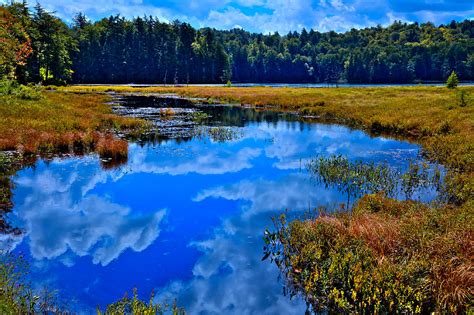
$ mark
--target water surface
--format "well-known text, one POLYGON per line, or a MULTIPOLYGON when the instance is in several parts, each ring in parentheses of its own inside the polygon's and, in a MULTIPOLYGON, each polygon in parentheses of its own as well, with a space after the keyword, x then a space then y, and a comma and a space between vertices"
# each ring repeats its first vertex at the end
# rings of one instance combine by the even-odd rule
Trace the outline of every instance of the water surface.
MULTIPOLYGON (((96 155, 40 161, 33 168, 23 169, 15 178, 14 209, 9 219, 25 233, 9 242, 16 252, 23 252, 31 263, 31 278, 36 287, 46 286, 58 290, 58 295, 83 313, 93 312, 97 305, 105 306, 136 286, 145 301, 153 289, 159 301, 176 299, 191 314, 304 314, 305 306, 300 299, 291 300, 282 294, 282 285, 277 268, 268 262, 262 262, 263 230, 272 226, 271 218, 286 210, 295 218, 317 205, 334 205, 347 199, 336 190, 328 189, 312 180, 305 167, 308 160, 317 155, 343 154, 354 160, 385 162, 395 167, 405 168, 409 160, 419 158, 419 147, 409 143, 380 137, 373 138, 361 131, 355 131, 342 126, 301 122, 294 116, 227 106, 197 106, 178 100, 136 98, 117 100, 117 113, 147 117, 157 124, 160 135, 152 133, 130 144, 128 162, 116 168, 104 168, 96 155), (232 139, 223 141, 209 135, 206 130, 221 125, 234 131, 232 139), (197 127, 189 113, 202 111, 209 115, 203 126, 197 127), (159 109, 172 107, 178 116, 173 119, 160 117, 159 109)), ((431 199, 435 193, 427 190, 420 198, 431 199)))

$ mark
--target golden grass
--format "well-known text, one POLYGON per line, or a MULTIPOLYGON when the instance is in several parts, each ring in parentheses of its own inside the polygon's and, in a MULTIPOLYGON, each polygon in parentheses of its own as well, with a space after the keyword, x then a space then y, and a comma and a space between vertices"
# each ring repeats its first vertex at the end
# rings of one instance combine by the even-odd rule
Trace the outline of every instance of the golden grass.
POLYGON ((126 143, 116 138, 110 133, 115 130, 130 130, 139 129, 145 126, 145 122, 136 119, 121 117, 113 114, 110 106, 105 103, 109 98, 104 95, 94 95, 66 93, 53 93, 44 93, 44 98, 39 100, 23 100, 9 96, 0 97, 0 150, 16 150, 23 153, 42 153, 73 152, 78 153, 93 151, 109 156, 122 155, 127 154, 126 143), (111 150, 118 150, 113 154, 111 150))
MULTIPOLYGON (((57 135, 70 139, 94 129, 111 127, 123 121, 110 115, 102 103, 105 96, 87 94, 91 92, 112 92, 175 93, 183 96, 204 98, 212 102, 216 100, 286 111, 296 111, 303 115, 315 116, 376 133, 383 133, 398 137, 408 138, 421 144, 429 158, 443 163, 449 170, 446 180, 451 204, 434 207, 410 201, 401 202, 376 195, 363 197, 351 213, 320 217, 309 221, 293 221, 281 238, 290 270, 289 277, 295 287, 304 292, 311 303, 328 303, 340 309, 378 312, 385 303, 390 311, 414 313, 421 312, 460 312, 473 310, 472 293, 474 274, 473 262, 474 156, 474 87, 463 87, 452 91, 442 87, 335 88, 308 89, 289 88, 165 87, 140 88, 101 86, 88 87, 73 86, 59 89, 80 93, 76 95, 55 93, 46 96, 53 107, 84 102, 84 108, 78 111, 74 106, 51 110, 47 115, 41 110, 37 111, 43 118, 35 119, 35 105, 14 109, 0 109, 1 123, 0 148, 27 148, 31 151, 41 146, 37 143, 52 143, 57 135), (467 105, 460 106, 458 91, 467 92, 467 105), (22 111, 29 111, 27 120, 23 118, 22 111), (59 117, 64 111, 67 118, 59 117), (70 104, 66 99, 75 98, 70 104)), ((75 140, 56 140, 60 143, 71 143, 75 140)))

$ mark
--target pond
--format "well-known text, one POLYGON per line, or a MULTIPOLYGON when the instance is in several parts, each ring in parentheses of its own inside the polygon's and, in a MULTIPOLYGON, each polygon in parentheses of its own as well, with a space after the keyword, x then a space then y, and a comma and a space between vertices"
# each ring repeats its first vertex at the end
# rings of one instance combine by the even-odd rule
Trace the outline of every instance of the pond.
MULTIPOLYGON (((38 161, 34 167, 22 170, 14 178, 14 208, 9 220, 24 231, 20 236, 4 238, 3 245, 23 253, 31 264, 31 281, 37 289, 44 286, 57 290, 58 296, 74 309, 83 313, 93 312, 99 304, 102 308, 136 288, 141 298, 147 300, 154 289, 157 301, 177 299, 179 305, 185 307, 189 314, 304 314, 305 308, 303 301, 284 296, 278 269, 267 261, 262 262, 263 230, 272 226, 271 218, 287 210, 291 217, 301 217, 310 209, 320 205, 335 206, 347 198, 337 190, 314 181, 305 166, 312 157, 342 154, 352 160, 383 162, 395 167, 406 168, 410 160, 420 159, 420 148, 413 144, 381 137, 372 137, 363 132, 341 126, 300 121, 295 115, 256 111, 248 108, 199 104, 175 98, 128 96, 115 99, 115 111, 121 114, 148 118, 154 122, 156 130, 130 142, 128 160, 122 165, 109 167, 95 155, 38 161)), ((437 192, 427 189, 417 196, 424 200, 431 200, 437 192)))

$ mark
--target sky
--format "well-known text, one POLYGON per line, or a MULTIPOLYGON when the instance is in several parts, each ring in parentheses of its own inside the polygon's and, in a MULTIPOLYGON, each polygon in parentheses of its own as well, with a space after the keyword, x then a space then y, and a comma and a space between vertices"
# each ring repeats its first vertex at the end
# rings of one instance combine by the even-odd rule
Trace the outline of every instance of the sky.
MULTIPOLYGON (((219 29, 241 28, 254 32, 269 33, 278 32, 283 35, 290 31, 299 31, 303 28, 324 31, 333 30, 339 32, 347 31, 353 28, 361 28, 379 25, 386 26, 397 20, 408 22, 425 22, 430 21, 436 24, 448 23, 452 20, 474 19, 474 0, 395 0, 391 1, 387 0, 41 0, 40 3, 48 10, 55 11, 58 16, 67 21, 71 21, 73 16, 80 11, 86 14, 88 18, 95 20, 112 15, 119 14, 128 18, 139 16, 150 15, 157 17, 162 21, 172 21, 176 19, 189 23, 195 27, 213 27, 219 29)), ((30 5, 34 5, 37 1, 29 0, 30 5)), ((0 0, 4 3, 10 0, 0 0)))

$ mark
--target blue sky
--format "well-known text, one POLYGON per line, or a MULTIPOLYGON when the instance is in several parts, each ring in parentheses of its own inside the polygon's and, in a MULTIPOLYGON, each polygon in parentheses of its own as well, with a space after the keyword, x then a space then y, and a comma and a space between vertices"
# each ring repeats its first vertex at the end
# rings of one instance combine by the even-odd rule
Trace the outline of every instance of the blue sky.
MULTIPOLYGON (((312 28, 321 31, 326 31, 330 30, 341 31, 380 24, 387 25, 396 20, 411 22, 422 22, 431 21, 437 24, 450 22, 452 20, 474 19, 474 0, 455 0, 451 1, 437 0, 318 0, 41 0, 40 3, 49 10, 55 11, 63 19, 70 21, 74 14, 81 11, 93 20, 114 14, 120 14, 126 17, 149 15, 157 16, 164 21, 171 21, 177 19, 190 23, 196 27, 210 26, 220 29, 227 29, 238 27, 251 31, 267 33, 277 31, 283 34, 291 30, 300 30, 304 27, 308 29, 312 28)), ((30 0, 31 5, 35 5, 36 1, 30 0)), ((0 0, 3 3, 9 0, 0 0)))

